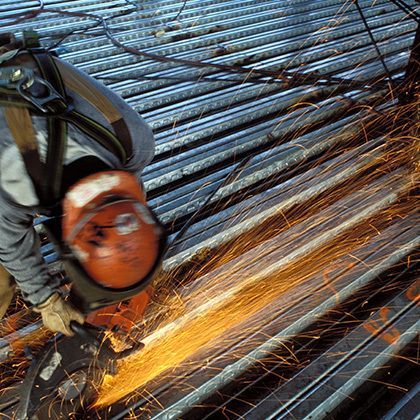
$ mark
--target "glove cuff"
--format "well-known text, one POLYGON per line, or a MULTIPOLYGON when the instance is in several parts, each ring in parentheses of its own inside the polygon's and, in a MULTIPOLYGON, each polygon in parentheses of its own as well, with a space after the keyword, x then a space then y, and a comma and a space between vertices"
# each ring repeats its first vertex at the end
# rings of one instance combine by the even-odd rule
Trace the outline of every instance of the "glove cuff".
POLYGON ((58 293, 56 292, 51 295, 43 302, 40 304, 39 304, 32 308, 36 312, 41 312, 46 308, 55 303, 55 302, 61 298, 61 295, 58 293))

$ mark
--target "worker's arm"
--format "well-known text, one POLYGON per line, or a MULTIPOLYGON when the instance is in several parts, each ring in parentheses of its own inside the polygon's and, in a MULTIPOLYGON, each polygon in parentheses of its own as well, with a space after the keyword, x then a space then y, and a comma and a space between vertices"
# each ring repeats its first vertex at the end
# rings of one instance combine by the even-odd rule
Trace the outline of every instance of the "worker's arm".
POLYGON ((0 262, 14 277, 21 290, 23 297, 32 304, 37 305, 43 302, 59 289, 59 280, 50 276, 41 254, 38 234, 33 227, 33 218, 29 211, 21 207, 14 206, 0 199, 0 262))
POLYGON ((118 104, 132 135, 133 155, 129 162, 126 163, 122 169, 135 174, 140 184, 143 185, 142 176, 143 170, 153 159, 155 152, 155 142, 153 133, 150 127, 137 112, 133 109, 124 101, 119 97, 113 102, 118 104))

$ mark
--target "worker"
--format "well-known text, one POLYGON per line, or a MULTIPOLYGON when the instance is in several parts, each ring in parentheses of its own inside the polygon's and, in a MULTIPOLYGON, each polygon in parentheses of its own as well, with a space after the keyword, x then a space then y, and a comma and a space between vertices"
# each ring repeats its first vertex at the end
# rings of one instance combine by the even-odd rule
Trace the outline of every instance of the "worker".
POLYGON ((154 156, 154 138, 150 128, 139 115, 120 97, 105 86, 69 64, 39 48, 16 46, 16 40, 10 37, 10 43, 0 50, 0 200, 0 319, 4 316, 17 287, 26 301, 33 306, 34 311, 41 313, 44 325, 52 331, 72 335, 71 322, 84 323, 85 315, 64 298, 59 277, 50 274, 41 254, 39 236, 33 225, 34 216, 41 214, 62 221, 62 232, 58 240, 65 244, 86 274, 105 287, 114 287, 117 278, 123 288, 134 284, 153 271, 161 256, 160 237, 162 233, 158 222, 146 204, 141 175, 144 168, 154 156))

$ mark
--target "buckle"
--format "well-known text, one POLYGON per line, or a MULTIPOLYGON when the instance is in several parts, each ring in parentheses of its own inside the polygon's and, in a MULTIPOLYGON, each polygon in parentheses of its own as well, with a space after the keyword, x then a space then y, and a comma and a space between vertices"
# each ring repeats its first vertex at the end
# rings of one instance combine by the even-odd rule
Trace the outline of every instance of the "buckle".
POLYGON ((49 82, 37 76, 33 70, 18 66, 12 66, 0 68, 0 86, 17 91, 21 97, 30 103, 44 114, 56 115, 65 113, 69 111, 69 106, 65 98, 62 97, 49 82), (42 96, 34 96, 29 90, 29 88, 37 84, 42 85, 47 92, 42 96))
POLYGON ((34 75, 30 81, 23 78, 18 81, 16 85, 16 89, 20 95, 43 113, 48 114, 53 114, 62 113, 66 111, 68 107, 66 101, 54 88, 49 82, 39 77, 34 75), (42 85, 46 88, 47 92, 43 97, 34 96, 28 89, 28 88, 38 83, 42 85))

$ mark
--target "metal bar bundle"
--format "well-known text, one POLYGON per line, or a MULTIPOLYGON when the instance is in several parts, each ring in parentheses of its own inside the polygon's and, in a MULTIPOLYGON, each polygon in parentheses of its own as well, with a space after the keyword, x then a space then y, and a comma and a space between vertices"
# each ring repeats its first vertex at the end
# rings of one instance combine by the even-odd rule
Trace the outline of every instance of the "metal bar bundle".
MULTIPOLYGON (((211 326, 203 330, 210 338, 172 367, 172 377, 160 371, 149 385, 127 386, 127 394, 111 401, 113 406, 100 409, 98 414, 116 419, 147 413, 151 418, 219 418, 227 413, 228 418, 324 418, 330 413, 345 415, 370 391, 373 401, 358 410, 373 413, 371 406, 383 396, 382 373, 387 365, 394 372, 408 370, 413 362, 412 350, 418 339, 418 303, 411 261, 419 246, 412 192, 416 181, 410 161, 410 148, 395 139, 408 133, 398 98, 388 89, 402 81, 417 24, 390 0, 362 0, 358 1, 377 45, 376 50, 354 3, 335 0, 312 1, 234 0, 115 0, 44 0, 42 13, 38 1, 19 2, 4 1, 0 6, 1 30, 17 33, 30 29, 40 32, 44 46, 58 45, 58 55, 97 78, 124 97, 151 124, 156 136, 156 156, 143 175, 150 203, 174 240, 156 284, 158 293, 176 294, 186 307, 173 321, 156 325, 157 314, 149 314, 142 340, 150 347, 164 336, 175 337, 182 325, 185 331, 200 322, 223 313, 232 325, 211 337, 211 326), (239 295, 251 306, 243 320, 233 320, 239 295), (246 290, 266 304, 257 309, 247 299, 246 290), (126 404, 123 397, 145 387, 146 392, 126 404), (110 34, 126 47, 140 50, 137 55, 110 42, 110 34), (386 73, 378 55, 379 50, 390 74, 386 73), (29 19, 18 19, 20 14, 33 12, 29 19)), ((13 343, 39 331, 40 321, 35 322, 28 309, 13 314, 18 329, 0 338, 0 362, 8 366, 14 361, 13 343)), ((19 382, 10 381, 0 397, 0 411, 12 416, 18 399, 19 382)), ((43 239, 41 219, 37 228, 43 240, 41 251, 52 272, 63 269, 53 246, 43 239)), ((409 403, 395 396, 382 414, 409 411, 409 403)), ((154 305, 157 313, 172 310, 154 305)), ((413 9, 419 8, 414 0, 406 0, 413 9)))

